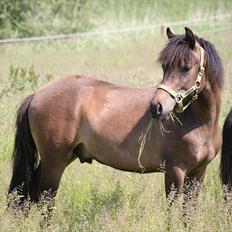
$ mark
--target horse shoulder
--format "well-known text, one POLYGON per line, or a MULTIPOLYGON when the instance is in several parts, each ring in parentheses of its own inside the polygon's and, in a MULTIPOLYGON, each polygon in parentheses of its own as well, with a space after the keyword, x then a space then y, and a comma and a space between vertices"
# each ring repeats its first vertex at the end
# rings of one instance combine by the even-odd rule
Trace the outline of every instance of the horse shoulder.
POLYGON ((186 163, 187 165, 192 167, 197 166, 200 164, 198 163, 206 162, 210 162, 217 154, 220 148, 221 144, 221 137, 219 128, 216 132, 218 133, 210 133, 210 129, 205 126, 206 127, 199 128, 192 131, 183 136, 183 141, 188 145, 186 149, 183 149, 184 152, 188 153, 188 159, 186 159, 186 163))

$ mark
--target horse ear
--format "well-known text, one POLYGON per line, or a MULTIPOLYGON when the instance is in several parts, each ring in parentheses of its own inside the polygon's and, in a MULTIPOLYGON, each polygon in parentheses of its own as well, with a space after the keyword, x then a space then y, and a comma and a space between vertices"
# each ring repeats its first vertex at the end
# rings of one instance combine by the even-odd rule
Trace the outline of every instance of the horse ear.
POLYGON ((189 44, 189 45, 192 50, 195 46, 195 41, 196 43, 195 37, 193 33, 189 28, 185 27, 185 32, 186 38, 185 39, 189 44))
POLYGON ((172 33, 169 27, 167 27, 166 32, 168 39, 170 39, 176 36, 176 35, 172 33))

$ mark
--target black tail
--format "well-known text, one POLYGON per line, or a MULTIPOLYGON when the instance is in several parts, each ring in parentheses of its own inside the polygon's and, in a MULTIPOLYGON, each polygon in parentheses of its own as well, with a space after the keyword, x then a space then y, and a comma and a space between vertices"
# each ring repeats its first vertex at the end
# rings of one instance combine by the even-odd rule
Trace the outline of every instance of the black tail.
POLYGON ((32 186, 32 180, 36 174, 36 168, 38 164, 38 155, 36 146, 32 136, 29 124, 28 113, 28 109, 31 101, 34 95, 29 95, 24 101, 18 110, 17 114, 16 127, 16 133, 15 140, 14 149, 12 157, 13 165, 13 170, 11 182, 9 188, 8 193, 12 193, 13 191, 17 191, 17 193, 20 197, 20 202, 29 197, 34 190, 31 189, 34 184, 32 186))
POLYGON ((220 172, 222 184, 227 187, 228 190, 232 190, 232 109, 231 109, 225 121, 223 129, 223 142, 222 146, 221 157, 220 172))

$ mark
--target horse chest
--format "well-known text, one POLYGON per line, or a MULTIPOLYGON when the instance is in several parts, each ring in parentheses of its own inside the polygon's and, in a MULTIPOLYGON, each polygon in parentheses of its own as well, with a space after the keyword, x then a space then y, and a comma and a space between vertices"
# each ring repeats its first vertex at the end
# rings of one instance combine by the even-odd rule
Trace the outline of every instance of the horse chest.
POLYGON ((166 133, 162 136, 161 141, 161 154, 165 160, 169 162, 178 161, 179 163, 183 163, 186 165, 195 165, 195 163, 198 163, 207 152, 207 148, 206 143, 207 132, 203 129, 199 129, 198 125, 191 127, 194 128, 198 128, 186 131, 186 121, 183 127, 179 127, 178 130, 168 133, 166 133))
POLYGON ((204 162, 208 163, 215 157, 219 150, 221 145, 221 135, 218 133, 211 133, 209 132, 211 131, 206 128, 201 129, 194 131, 191 133, 183 137, 184 144, 183 142, 179 150, 181 151, 179 156, 186 165, 192 168, 192 167, 197 166, 201 163, 204 162))

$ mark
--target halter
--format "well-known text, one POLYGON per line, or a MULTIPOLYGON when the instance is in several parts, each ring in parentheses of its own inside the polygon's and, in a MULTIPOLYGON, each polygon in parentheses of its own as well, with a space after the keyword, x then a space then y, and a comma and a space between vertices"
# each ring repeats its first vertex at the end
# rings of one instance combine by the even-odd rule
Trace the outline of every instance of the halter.
POLYGON ((198 98, 198 92, 201 86, 201 83, 203 75, 204 69, 203 65, 204 61, 204 50, 201 46, 200 49, 200 64, 198 73, 197 78, 194 85, 192 87, 185 91, 183 90, 181 90, 177 92, 165 85, 161 84, 159 85, 157 89, 161 89, 165 91, 171 95, 171 96, 176 102, 177 107, 176 112, 181 113, 193 102, 198 98), (183 102, 183 101, 191 95, 193 95, 186 104, 185 106, 183 102))

